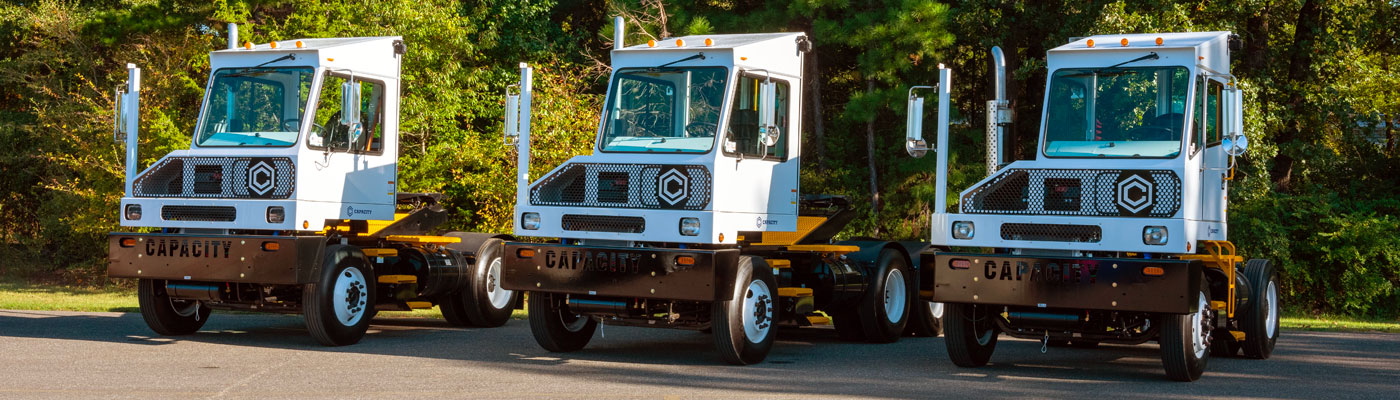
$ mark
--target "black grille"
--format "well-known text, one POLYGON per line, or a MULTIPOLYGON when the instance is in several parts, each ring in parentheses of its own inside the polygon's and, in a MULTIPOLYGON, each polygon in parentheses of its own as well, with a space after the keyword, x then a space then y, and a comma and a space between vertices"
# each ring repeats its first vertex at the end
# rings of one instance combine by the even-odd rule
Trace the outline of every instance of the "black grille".
POLYGON ((969 191, 960 202, 961 212, 971 214, 1045 215, 1063 215, 1109 217, 1127 216, 1157 218, 1173 217, 1180 209, 1182 201, 1182 184, 1176 173, 1170 170, 1098 170, 1076 169, 1010 169, 1001 173, 988 182, 969 191), (1126 200, 1122 193, 1133 197, 1126 200))
POLYGON ((645 231, 645 219, 640 217, 583 215, 567 214, 562 217, 562 229, 569 231, 612 232, 621 233, 641 233, 645 231))
POLYGON ((206 221, 229 222, 236 220, 236 211, 235 207, 227 206, 189 206, 169 205, 161 207, 161 215, 163 220, 170 221, 206 221))
POLYGON ((1002 240, 1040 241, 1099 243, 1102 237, 1101 227, 1093 225, 1043 224, 1006 223, 1001 225, 1000 232, 1002 240))
POLYGON ((295 166, 288 157, 167 157, 138 177, 134 183, 133 197, 221 198, 269 198, 282 199, 289 198, 295 189, 295 166))
POLYGON ((531 205, 582 207, 702 210, 708 205, 712 191, 711 173, 704 166, 693 165, 624 164, 572 163, 566 165, 556 172, 544 177, 530 189, 531 205), (665 189, 661 187, 663 181, 666 185, 665 189))
POLYGON ((629 175, 624 172, 598 172, 598 201, 604 203, 626 203, 628 200, 629 175))
POLYGON ((220 194, 223 190, 223 165, 196 165, 194 168, 194 173, 193 192, 197 194, 220 194))

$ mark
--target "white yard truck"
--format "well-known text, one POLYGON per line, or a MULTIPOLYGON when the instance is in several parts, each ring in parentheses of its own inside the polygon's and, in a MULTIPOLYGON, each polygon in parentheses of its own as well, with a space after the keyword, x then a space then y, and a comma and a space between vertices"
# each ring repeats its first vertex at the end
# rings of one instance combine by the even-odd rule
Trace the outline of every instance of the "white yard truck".
POLYGON ((189 150, 173 151, 139 174, 137 160, 140 70, 132 64, 126 88, 118 90, 116 137, 126 146, 126 194, 121 201, 121 226, 144 229, 109 234, 109 277, 139 279, 139 304, 148 327, 162 335, 193 334, 209 319, 211 308, 304 314, 311 335, 325 345, 348 345, 361 340, 377 311, 420 309, 440 305, 447 320, 457 325, 498 326, 506 323, 520 296, 499 286, 501 235, 455 232, 440 236, 427 235, 447 219, 438 194, 398 193, 400 62, 407 50, 400 37, 304 39, 237 46, 236 27, 230 26, 230 49, 210 52, 211 76, 189 150))
POLYGON ((780 325, 805 326, 834 322, 842 338, 894 342, 908 329, 937 334, 937 319, 930 315, 929 304, 914 302, 919 263, 910 257, 924 245, 871 240, 834 243, 831 239, 855 216, 844 197, 801 194, 799 178, 804 53, 811 44, 801 32, 679 37, 613 49, 613 69, 593 155, 575 157, 532 182, 528 179, 530 139, 531 68, 523 64, 519 88, 508 91, 506 134, 519 147, 515 235, 553 239, 550 243, 506 242, 503 253, 502 287, 529 292, 528 313, 534 338, 546 350, 561 352, 580 350, 603 325, 712 330, 718 353, 731 364, 751 364, 765 359, 780 325))
POLYGON ((1048 79, 1037 152, 1033 159, 1002 164, 1003 122, 1008 121, 1000 50, 993 48, 999 97, 988 104, 988 177, 960 193, 958 213, 948 213, 945 203, 948 144, 947 121, 951 71, 941 68, 937 90, 939 103, 936 148, 927 148, 921 132, 923 98, 911 88, 909 129, 906 147, 916 157, 931 149, 937 151, 938 198, 932 218, 932 249, 922 257, 934 279, 923 282, 932 299, 949 305, 944 320, 948 355, 957 366, 976 367, 988 363, 1000 334, 1040 340, 1049 345, 1158 342, 1167 376, 1188 382, 1200 378, 1210 355, 1268 358, 1279 335, 1278 273, 1268 260, 1242 260, 1227 239, 1226 204, 1236 158, 1245 152, 1241 90, 1230 72, 1230 46, 1237 41, 1229 32, 1180 33, 1108 35, 1080 38, 1047 52, 1048 79), (949 252, 947 248, 981 249, 977 252, 949 252))

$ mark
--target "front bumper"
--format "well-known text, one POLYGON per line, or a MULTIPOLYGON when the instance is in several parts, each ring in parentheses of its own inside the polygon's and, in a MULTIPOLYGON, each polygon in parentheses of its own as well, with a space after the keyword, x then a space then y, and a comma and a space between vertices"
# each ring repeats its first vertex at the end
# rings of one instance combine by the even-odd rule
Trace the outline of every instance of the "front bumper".
POLYGON ((586 246, 508 242, 504 246, 501 284, 505 289, 595 296, 697 301, 711 301, 728 298, 733 291, 735 268, 739 255, 738 250, 711 250, 586 246), (683 256, 694 258, 692 265, 681 265, 676 261, 683 256), (532 256, 523 256, 521 251, 534 251, 532 256))
POLYGON ((1143 312, 1181 314, 1197 311, 1196 289, 1201 288, 1202 264, 1198 261, 1145 259, 1046 257, 953 253, 937 253, 932 257, 923 257, 934 262, 924 266, 932 271, 934 279, 933 300, 938 302, 1067 309, 1143 312), (1157 267, 1164 271, 1160 276, 1145 275, 1144 268, 1157 267), (957 260, 969 260, 970 268, 961 269, 952 267, 957 260))
POLYGON ((114 278, 134 278, 188 281, 256 283, 267 284, 301 284, 315 282, 324 252, 325 237, 317 236, 202 235, 114 232, 109 234, 109 251, 108 276, 114 278))

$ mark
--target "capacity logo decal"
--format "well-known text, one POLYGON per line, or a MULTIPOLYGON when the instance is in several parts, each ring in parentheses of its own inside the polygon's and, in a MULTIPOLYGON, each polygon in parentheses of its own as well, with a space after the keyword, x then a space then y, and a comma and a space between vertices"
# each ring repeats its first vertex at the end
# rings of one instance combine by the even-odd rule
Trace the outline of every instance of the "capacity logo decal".
POLYGON ((1123 172, 1118 179, 1116 194, 1116 203, 1121 212, 1126 215, 1142 215, 1153 206, 1154 185, 1152 181, 1140 173, 1132 172, 1123 172))
POLYGON ((665 166, 658 176, 658 197, 663 208, 680 208, 684 206, 689 197, 689 186, 690 178, 688 174, 684 169, 673 166, 665 166))
POLYGON ((276 175, 275 169, 265 161, 259 161, 248 169, 247 180, 247 187, 250 193, 260 196, 264 196, 271 192, 275 185, 276 175))

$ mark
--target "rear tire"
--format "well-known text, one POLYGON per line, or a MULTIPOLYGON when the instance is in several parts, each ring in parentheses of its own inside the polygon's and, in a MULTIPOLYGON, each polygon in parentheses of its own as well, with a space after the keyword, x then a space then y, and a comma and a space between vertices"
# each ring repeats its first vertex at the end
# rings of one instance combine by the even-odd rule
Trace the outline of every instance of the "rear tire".
POLYGON ((440 296, 436 299, 441 313, 446 321, 453 326, 466 327, 475 326, 468 317, 465 308, 462 304, 462 295, 459 290, 440 296))
POLYGON ((913 302, 913 308, 907 330, 914 336, 929 337, 937 337, 943 334, 943 327, 942 318, 945 311, 945 306, 941 303, 926 301, 915 299, 913 302))
POLYGON ((590 317, 569 312, 564 301, 564 295, 557 295, 542 293, 532 293, 527 301, 528 317, 532 333, 539 346, 551 352, 571 352, 581 349, 587 345, 597 328, 597 321, 590 317))
POLYGON ((514 305, 518 300, 519 293, 501 288, 500 283, 503 261, 501 255, 503 241, 495 237, 484 242, 476 253, 476 261, 470 281, 461 294, 463 308, 471 324, 482 327, 500 327, 510 320, 514 305))
POLYGON ((996 323, 991 319, 999 317, 988 306, 969 304, 947 304, 945 319, 945 342, 949 356, 955 365, 962 367, 980 367, 986 365, 995 349, 999 332, 996 323))
POLYGON ((714 302, 712 306, 712 323, 714 343, 721 357, 730 364, 745 365, 762 362, 770 351, 777 333, 776 284, 770 268, 760 257, 740 256, 736 269, 734 290, 729 299, 714 302))
POLYGON ((1197 291, 1198 311, 1190 314, 1175 314, 1165 316, 1165 323, 1159 339, 1162 361, 1166 374, 1170 379, 1186 382, 1194 381, 1200 378, 1206 368, 1212 342, 1209 334, 1214 329, 1210 325, 1213 320, 1208 286, 1203 276, 1202 287, 1197 291))
POLYGON ((158 334, 166 336, 187 335, 198 331, 207 321, 210 314, 210 308, 202 302, 194 300, 171 299, 165 291, 166 281, 162 280, 140 279, 138 290, 138 300, 142 316, 149 328, 158 334))
POLYGON ((376 286, 374 274, 366 260, 354 254, 350 254, 341 259, 332 268, 324 268, 321 278, 317 283, 306 284, 303 293, 304 316, 309 331, 318 342, 328 346, 343 346, 357 343, 365 334, 375 313, 376 286))
POLYGON ((1269 260, 1256 259, 1248 261, 1244 272, 1252 291, 1249 303, 1242 314, 1241 325, 1246 337, 1239 345, 1247 358, 1266 359, 1271 355, 1279 335, 1280 303, 1278 292, 1278 274, 1269 260))
POLYGON ((868 288, 857 309, 865 339, 875 343, 895 343, 904 331, 909 319, 910 299, 910 282, 913 277, 903 256, 893 249, 884 249, 880 253, 876 266, 875 279, 868 288))

